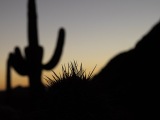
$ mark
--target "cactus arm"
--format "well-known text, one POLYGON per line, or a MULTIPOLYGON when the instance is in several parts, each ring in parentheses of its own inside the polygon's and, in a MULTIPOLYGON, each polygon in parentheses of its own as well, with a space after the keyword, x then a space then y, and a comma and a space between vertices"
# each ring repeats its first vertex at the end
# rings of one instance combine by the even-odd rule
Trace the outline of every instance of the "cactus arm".
POLYGON ((59 31, 59 34, 56 47, 55 52, 51 59, 47 64, 43 65, 42 64, 43 69, 49 70, 55 67, 58 63, 60 58, 63 51, 64 42, 65 36, 65 31, 62 27, 59 31))
POLYGON ((11 53, 9 57, 9 63, 19 74, 23 75, 27 75, 27 67, 25 59, 23 58, 20 51, 18 47, 16 48, 15 49, 15 53, 11 53))

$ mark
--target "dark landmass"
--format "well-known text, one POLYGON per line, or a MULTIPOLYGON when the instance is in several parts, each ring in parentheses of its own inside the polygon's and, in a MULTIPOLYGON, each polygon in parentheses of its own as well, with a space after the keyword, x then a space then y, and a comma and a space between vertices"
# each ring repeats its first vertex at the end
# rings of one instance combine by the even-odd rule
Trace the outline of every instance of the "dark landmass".
POLYGON ((68 119, 73 120, 120 120, 155 119, 159 118, 159 114, 157 110, 159 107, 159 85, 160 75, 159 77, 160 59, 159 48, 160 42, 160 23, 158 23, 136 44, 134 48, 130 49, 130 50, 119 54, 112 59, 110 61, 101 71, 90 80, 85 81, 81 78, 85 78, 82 70, 75 72, 73 65, 71 69, 73 76, 72 76, 64 70, 64 75, 62 78, 55 75, 57 78, 62 79, 61 82, 56 82, 48 88, 46 90, 42 95, 36 97, 32 95, 30 89, 26 88, 19 87, 12 89, 9 94, 4 91, 0 91, 0 120, 31 120, 40 119, 47 120, 51 118, 55 120, 64 120, 68 119))

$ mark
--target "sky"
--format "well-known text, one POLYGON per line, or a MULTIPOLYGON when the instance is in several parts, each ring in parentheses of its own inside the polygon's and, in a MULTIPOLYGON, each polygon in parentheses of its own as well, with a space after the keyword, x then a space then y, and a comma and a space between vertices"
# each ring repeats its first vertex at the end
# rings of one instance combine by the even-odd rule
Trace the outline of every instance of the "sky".
MULTIPOLYGON (((128 50, 134 47, 137 42, 159 21, 160 15, 160 0, 37 0, 38 26, 39 43, 44 49, 43 64, 47 63, 54 52, 55 47, 57 39, 57 35, 58 31, 61 27, 65 28, 66 33, 65 44, 62 56, 57 66, 53 70, 58 74, 61 70, 61 66, 70 62, 76 60, 79 65, 82 63, 85 70, 88 74, 97 64, 94 74, 96 74, 116 55, 120 53, 128 50)), ((28 45, 27 32, 27 0, 0 0, 0 90, 5 90, 6 80, 6 62, 8 58, 9 53, 14 52, 15 47, 18 46, 25 57, 24 50, 28 45)), ((21 86, 28 86, 28 80, 27 76, 22 76, 17 73, 12 68, 11 72, 12 78, 12 87, 21 86)), ((44 70, 42 73, 42 81, 45 83, 44 77, 45 75, 49 77, 52 76, 51 70, 47 71, 44 70)))

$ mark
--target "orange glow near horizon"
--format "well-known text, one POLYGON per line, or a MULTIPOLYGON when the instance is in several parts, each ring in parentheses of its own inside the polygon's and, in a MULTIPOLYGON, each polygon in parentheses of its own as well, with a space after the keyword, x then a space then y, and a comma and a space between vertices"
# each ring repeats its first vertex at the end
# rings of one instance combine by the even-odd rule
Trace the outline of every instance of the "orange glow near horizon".
MULTIPOLYGON (((30 84, 28 82, 28 77, 26 76, 22 76, 17 73, 17 71, 16 73, 14 69, 11 69, 11 84, 12 88, 19 87, 17 86, 26 87, 30 84)), ((88 73, 90 72, 94 69, 95 65, 96 67, 92 75, 93 75, 93 76, 99 72, 100 68, 102 68, 102 65, 99 65, 95 64, 94 66, 88 65, 87 67, 88 62, 87 64, 83 63, 82 62, 82 66, 85 71, 86 69, 86 74, 90 74, 88 73)), ((1 80, 0 89, 1 90, 5 90, 6 88, 6 82, 1 83, 3 82, 1 81, 6 81, 6 74, 3 70, 3 72, 0 71, 1 75, 0 82, 1 80)), ((44 70, 43 72, 42 70, 42 83, 43 81, 44 85, 48 83, 44 80, 45 76, 47 76, 51 78, 52 78, 52 74, 53 74, 51 70, 49 71, 44 70)), ((67 66, 68 63, 72 62, 74 61, 70 61, 70 62, 59 65, 54 69, 53 69, 57 74, 58 75, 62 73, 62 69, 60 68, 63 67, 61 66, 65 64, 67 66)), ((77 61, 78 66, 78 70, 79 69, 81 62, 77 61)))

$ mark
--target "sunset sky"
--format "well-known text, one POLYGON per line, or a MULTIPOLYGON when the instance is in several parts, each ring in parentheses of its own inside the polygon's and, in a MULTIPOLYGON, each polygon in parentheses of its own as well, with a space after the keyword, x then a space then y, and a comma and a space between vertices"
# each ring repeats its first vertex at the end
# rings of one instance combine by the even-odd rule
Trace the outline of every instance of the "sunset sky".
MULTIPOLYGON (((64 27, 66 31, 66 39, 63 54, 58 65, 54 69, 58 74, 62 64, 66 64, 71 61, 75 60, 80 64, 82 62, 85 69, 87 73, 93 69, 97 64, 94 74, 96 74, 102 67, 106 65, 109 60, 118 53, 131 49, 150 29, 154 25, 160 20, 160 0, 37 0, 38 26, 39 38, 39 42, 41 46, 45 49, 43 59, 44 64, 48 61, 52 55, 54 51, 57 38, 57 33, 60 27, 64 27)), ((23 54, 24 56, 24 49, 28 46, 27 31, 27 0, 0 0, 0 90, 5 90, 6 70, 6 63, 9 53, 14 51, 15 46, 18 46, 23 54)), ((28 78, 22 76, 18 74, 12 69, 12 86, 14 87, 20 85, 24 86, 28 85, 28 78)), ((46 74, 49 78, 52 74, 52 71, 43 71, 42 77, 46 74)), ((45 80, 42 78, 43 82, 45 80)))

